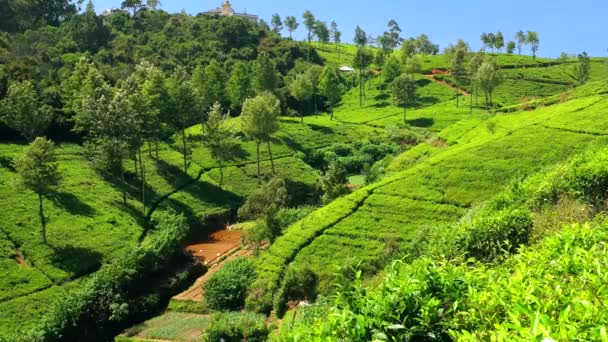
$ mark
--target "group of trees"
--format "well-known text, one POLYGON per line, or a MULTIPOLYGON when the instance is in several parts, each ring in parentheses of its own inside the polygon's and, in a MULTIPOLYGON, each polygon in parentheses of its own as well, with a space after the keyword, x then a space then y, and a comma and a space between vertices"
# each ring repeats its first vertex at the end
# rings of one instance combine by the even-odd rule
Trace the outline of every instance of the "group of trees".
MULTIPOLYGON (((312 12, 307 10, 302 17, 304 25, 307 31, 307 40, 310 45, 314 37, 315 39, 324 46, 332 41, 335 45, 336 51, 340 52, 339 47, 342 34, 338 29, 336 21, 331 22, 329 27, 326 22, 317 20, 312 12)), ((282 30, 285 28, 288 30, 290 39, 293 39, 293 34, 300 26, 300 24, 295 16, 288 16, 282 21, 280 14, 274 13, 271 20, 272 30, 275 34, 280 35, 282 30)))
MULTIPOLYGON (((533 58, 536 58, 536 54, 539 48, 540 42, 539 34, 534 31, 529 31, 525 32, 521 30, 516 33, 515 39, 506 43, 507 53, 512 55, 516 48, 521 56, 523 46, 530 46, 533 58)), ((501 30, 496 33, 482 33, 481 38, 484 52, 486 48, 495 49, 499 52, 505 47, 505 40, 501 30)))

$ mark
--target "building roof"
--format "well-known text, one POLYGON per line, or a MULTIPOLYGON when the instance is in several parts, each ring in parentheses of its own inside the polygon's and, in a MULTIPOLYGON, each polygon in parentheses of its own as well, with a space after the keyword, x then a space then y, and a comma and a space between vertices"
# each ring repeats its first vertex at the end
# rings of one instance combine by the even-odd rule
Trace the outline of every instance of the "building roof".
POLYGON ((231 4, 229 0, 225 0, 225 1, 222 6, 219 7, 215 9, 205 12, 205 14, 219 15, 224 16, 236 16, 257 20, 259 16, 245 13, 238 13, 233 9, 231 4))
POLYGON ((353 72, 356 70, 348 66, 341 66, 339 70, 343 72, 353 72))

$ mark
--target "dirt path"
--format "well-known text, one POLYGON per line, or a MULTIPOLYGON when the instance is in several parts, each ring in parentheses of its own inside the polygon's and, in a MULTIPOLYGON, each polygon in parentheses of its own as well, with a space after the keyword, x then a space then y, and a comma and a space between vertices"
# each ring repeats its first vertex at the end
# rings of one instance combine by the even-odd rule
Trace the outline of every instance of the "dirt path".
POLYGON ((254 249, 244 248, 241 241, 242 236, 242 232, 225 230, 217 232, 211 235, 208 241, 200 244, 192 245, 186 248, 203 263, 209 267, 208 271, 201 277, 187 290, 173 297, 174 300, 188 300, 201 302, 203 298, 202 286, 218 271, 227 263, 241 257, 247 257, 252 255, 254 249))
MULTIPOLYGON (((434 77, 437 73, 432 74, 424 75, 425 77, 433 82, 437 83, 450 88, 453 89, 457 89, 453 85, 444 80, 439 80, 434 77)), ((470 95, 465 89, 458 87, 458 91, 461 95, 465 96, 469 96, 470 95)), ((439 73, 442 75, 451 75, 448 73, 439 73)))

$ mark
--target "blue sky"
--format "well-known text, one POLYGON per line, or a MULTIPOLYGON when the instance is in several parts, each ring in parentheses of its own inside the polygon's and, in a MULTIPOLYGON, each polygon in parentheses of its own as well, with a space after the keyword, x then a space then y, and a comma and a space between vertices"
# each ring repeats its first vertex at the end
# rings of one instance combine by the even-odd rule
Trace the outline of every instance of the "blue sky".
MULTIPOLYGON (((608 56, 608 0, 504 0, 500 1, 484 0, 378 0, 374 1, 352 0, 325 0, 287 1, 257 0, 253 1, 241 0, 232 0, 234 10, 257 14, 269 23, 272 13, 279 13, 283 18, 288 15, 295 15, 301 22, 301 14, 308 9, 312 11, 318 19, 329 22, 336 20, 343 35, 343 42, 351 42, 355 28, 358 24, 368 33, 375 35, 383 33, 389 20, 394 18, 404 31, 404 36, 416 36, 424 32, 442 48, 460 38, 465 39, 475 50, 480 48, 479 37, 482 32, 502 31, 506 40, 510 40, 519 29, 539 31, 541 41, 539 55, 547 57, 556 57, 563 51, 569 53, 577 53, 585 51, 594 56, 608 56)), ((172 13, 184 10, 189 13, 196 14, 219 6, 224 0, 185 0, 179 1, 161 0, 163 9, 172 13)), ((121 0, 93 0, 98 11, 108 8, 120 6, 121 0)), ((295 36, 302 40, 306 34, 302 25, 295 36)))

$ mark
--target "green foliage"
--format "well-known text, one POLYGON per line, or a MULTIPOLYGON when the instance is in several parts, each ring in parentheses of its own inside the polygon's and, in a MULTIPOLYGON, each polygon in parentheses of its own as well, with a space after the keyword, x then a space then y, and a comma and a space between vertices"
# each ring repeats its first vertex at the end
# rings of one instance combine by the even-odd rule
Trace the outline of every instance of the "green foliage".
POLYGON ((383 70, 385 81, 385 82, 390 83, 392 82, 398 77, 402 74, 402 67, 400 61, 394 56, 390 56, 387 60, 384 66, 383 70))
POLYGON ((250 196, 248 198, 244 205, 239 210, 239 217, 246 219, 255 219, 264 217, 269 214, 273 213, 286 206, 289 201, 289 195, 285 178, 277 177, 271 180, 258 189, 250 196))
POLYGON ((230 100, 232 110, 240 111, 245 100, 252 95, 252 91, 250 70, 248 64, 242 61, 239 61, 234 65, 226 86, 229 100, 230 100))
POLYGON ((347 186, 348 181, 347 178, 347 173, 345 167, 339 162, 335 162, 330 164, 328 169, 324 175, 321 180, 321 187, 323 191, 323 202, 327 204, 344 195, 348 194, 349 190, 347 186))
POLYGON ((248 288, 255 278, 255 270, 251 261, 245 258, 241 258, 227 264, 216 273, 204 284, 203 288, 205 295, 205 303, 210 309, 217 310, 239 310, 243 308, 248 288))
POLYGON ((589 79, 590 75, 590 59, 585 51, 583 53, 578 55, 578 64, 576 67, 575 72, 575 76, 578 81, 582 84, 586 83, 589 79))
POLYGON ((20 132, 22 136, 31 142, 46 130, 50 124, 52 119, 49 107, 43 103, 31 82, 26 81, 19 83, 13 83, 9 88, 6 97, 0 103, 0 117, 6 125, 20 132))
POLYGON ((213 315, 206 331, 205 338, 206 341, 217 341, 236 342, 245 340, 250 341, 265 341, 270 331, 266 324, 266 318, 264 315, 249 313, 218 313, 213 315))
POLYGON ((304 265, 297 268, 293 267, 289 268, 286 273, 280 289, 275 297, 274 308, 275 314, 279 317, 283 317, 289 301, 315 301, 317 297, 318 276, 308 266, 304 265))
POLYGON ((126 252, 112 263, 105 265, 81 288, 63 297, 54 305, 52 310, 34 330, 28 339, 34 341, 87 340, 113 336, 134 321, 157 310, 162 299, 148 286, 153 278, 163 273, 177 261, 184 256, 181 244, 187 233, 187 226, 182 218, 169 213, 160 213, 155 217, 154 224, 157 231, 138 248, 126 252))
POLYGON ((62 178, 58 170, 57 159, 54 148, 54 143, 48 139, 37 137, 26 150, 24 156, 15 161, 15 167, 22 179, 23 184, 29 189, 40 195, 45 195, 56 189, 62 178))

